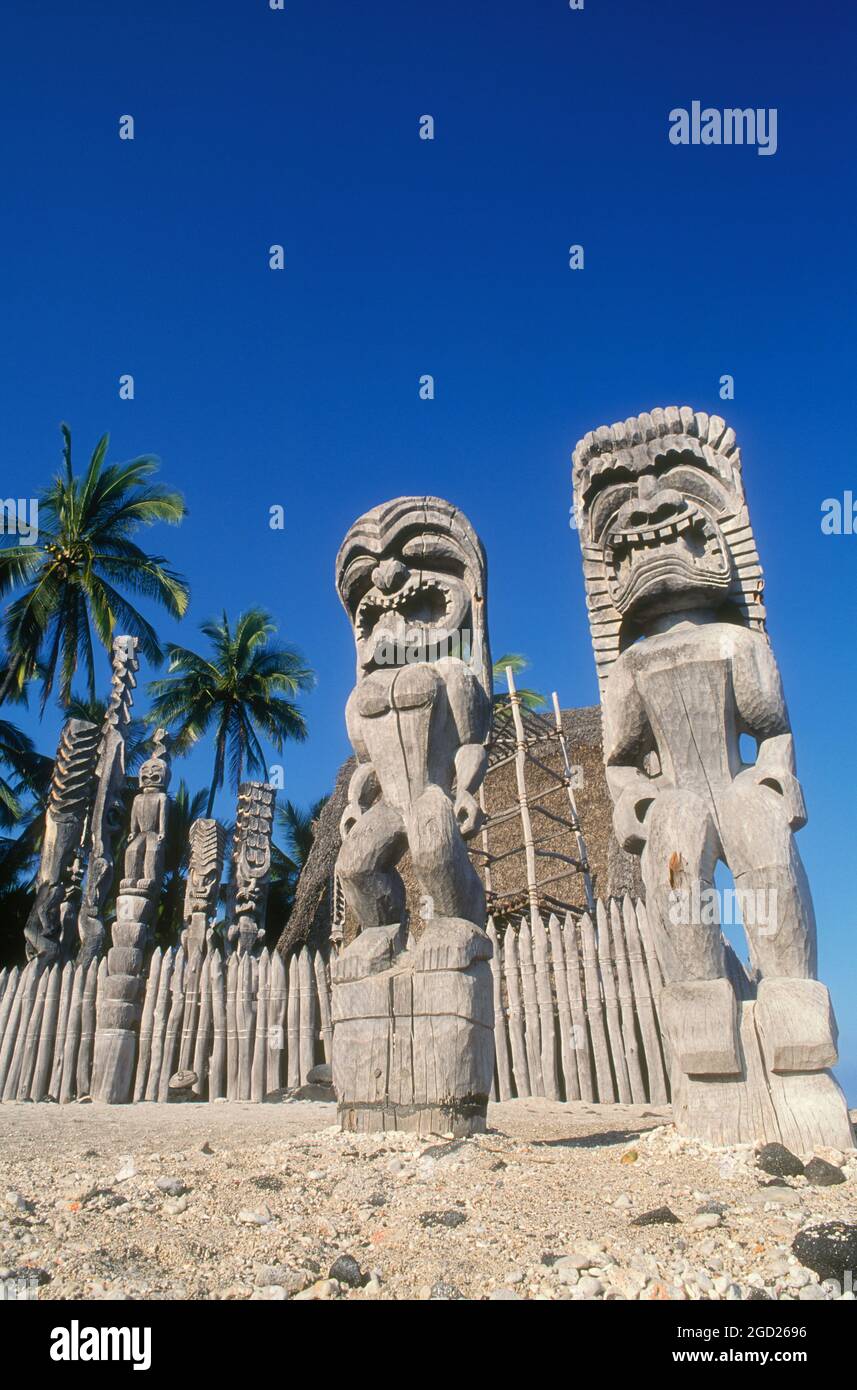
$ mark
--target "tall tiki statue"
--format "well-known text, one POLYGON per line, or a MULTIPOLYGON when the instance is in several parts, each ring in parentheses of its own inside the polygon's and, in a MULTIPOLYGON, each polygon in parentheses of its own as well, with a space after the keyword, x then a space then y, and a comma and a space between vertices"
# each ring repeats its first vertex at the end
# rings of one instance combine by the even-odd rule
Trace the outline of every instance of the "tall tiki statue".
POLYGON ((245 782, 240 785, 236 813, 229 912, 230 920, 227 937, 240 955, 251 954, 262 945, 265 935, 265 918, 270 879, 272 827, 276 792, 271 784, 256 782, 245 782))
POLYGON ((640 857, 650 930, 665 981, 659 1010, 671 1057, 674 1114, 680 1131, 719 1144, 777 1139, 802 1153, 821 1143, 847 1149, 853 1142, 844 1097, 827 1069, 838 1057, 828 990, 816 980, 816 930, 810 891, 794 838, 806 815, 780 676, 765 629, 762 573, 748 516, 735 435, 719 417, 672 407, 598 429, 580 441, 574 455, 574 489, 591 629, 603 701, 605 762, 618 839, 640 857), (742 910, 752 969, 744 972, 721 936, 714 877, 718 862, 730 869, 742 910))
POLYGON ((358 760, 342 822, 337 874, 361 931, 333 966, 333 1070, 343 1128, 466 1133, 482 1129, 493 1072, 493 1007, 484 893, 464 843, 481 826, 477 793, 484 774, 491 720, 491 683, 486 616, 486 563, 481 543, 466 518, 447 502, 432 497, 407 497, 377 507, 351 526, 335 564, 337 588, 353 628, 357 654, 357 683, 346 705, 346 726, 358 760), (416 948, 408 948, 404 888, 396 867, 407 849, 423 895, 425 926, 416 948))
POLYGON ((27 958, 42 957, 48 964, 67 957, 71 954, 79 892, 78 874, 83 837, 93 797, 95 768, 99 738, 98 726, 88 721, 71 719, 63 727, 52 774, 35 898, 25 929, 27 958))
POLYGON ((78 927, 81 941, 78 963, 87 964, 101 954, 105 937, 104 913, 113 883, 115 843, 121 826, 125 785, 125 732, 130 719, 139 660, 137 656, 138 638, 120 635, 113 642, 111 691, 101 732, 96 771, 96 786, 89 829, 89 856, 78 927))
POLYGON ((124 862, 124 876, 120 882, 111 946, 107 954, 107 972, 99 1002, 92 1089, 94 1098, 111 1103, 123 1103, 130 1100, 143 991, 142 971, 145 951, 152 935, 164 872, 165 844, 169 821, 170 802, 167 793, 170 775, 165 731, 158 728, 153 737, 153 753, 139 768, 139 789, 133 801, 124 862))

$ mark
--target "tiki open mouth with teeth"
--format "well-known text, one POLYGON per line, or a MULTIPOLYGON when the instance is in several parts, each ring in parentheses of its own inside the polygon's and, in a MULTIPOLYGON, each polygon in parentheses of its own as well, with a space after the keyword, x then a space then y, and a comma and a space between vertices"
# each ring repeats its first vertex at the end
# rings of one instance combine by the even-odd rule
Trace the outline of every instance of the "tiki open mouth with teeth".
POLYGON ((614 605, 619 612, 627 614, 645 609, 652 613, 721 602, 729 586, 731 571, 728 549, 720 529, 702 509, 674 494, 655 499, 647 506, 628 504, 620 510, 603 543, 605 569, 614 605))
POLYGON ((395 592, 386 594, 373 587, 360 603, 355 620, 357 635, 360 640, 367 639, 386 615, 394 614, 404 618, 407 624, 413 626, 438 626, 444 623, 450 608, 451 595, 448 587, 435 577, 419 576, 411 579, 401 588, 395 592))
POLYGON ((454 579, 445 580, 424 573, 412 576, 391 594, 373 586, 359 603, 354 620, 361 665, 364 670, 419 660, 437 659, 445 652, 436 650, 458 634, 466 619, 468 604, 466 595, 454 579))

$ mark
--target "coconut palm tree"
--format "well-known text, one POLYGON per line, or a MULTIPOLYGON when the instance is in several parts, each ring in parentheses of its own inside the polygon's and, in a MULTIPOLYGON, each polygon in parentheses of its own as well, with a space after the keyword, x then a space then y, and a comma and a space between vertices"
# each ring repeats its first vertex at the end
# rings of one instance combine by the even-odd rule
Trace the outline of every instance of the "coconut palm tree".
POLYGON ((152 703, 148 719, 172 730, 176 752, 184 752, 210 730, 214 731, 215 755, 206 813, 210 818, 216 794, 224 782, 227 764, 232 785, 237 789, 245 774, 265 774, 266 764, 260 733, 281 753, 287 739, 303 741, 308 733, 302 713, 290 697, 313 686, 315 677, 295 648, 273 642, 276 626, 270 614, 255 606, 239 616, 233 628, 226 614, 202 624, 200 630, 209 640, 212 650, 208 657, 172 643, 167 648, 169 675, 151 682, 148 688, 152 703))
MULTIPOLYGON (((492 672, 495 693, 493 698, 495 722, 499 714, 502 718, 508 714, 509 698, 505 672, 510 668, 514 677, 530 667, 529 659, 521 654, 511 653, 502 656, 493 663, 492 672)), ((545 697, 538 692, 518 686, 516 681, 517 693, 522 707, 529 710, 538 710, 546 704, 545 697)))
POLYGON ((0 829, 11 829, 23 819, 25 798, 39 795, 46 788, 45 784, 50 776, 50 771, 45 775, 46 765, 50 765, 50 760, 38 754, 31 739, 10 721, 0 719, 0 829))
POLYGON ((271 879, 267 918, 266 940, 270 946, 273 941, 272 924, 283 925, 292 909, 297 883, 314 841, 317 821, 329 797, 325 794, 304 811, 289 800, 277 808, 275 819, 275 833, 281 844, 271 843, 271 879))
POLYGON ((93 636, 109 650, 116 627, 139 638, 141 651, 153 664, 161 660, 161 648, 153 628, 122 591, 158 602, 174 618, 185 614, 189 597, 187 583, 159 556, 146 553, 131 538, 140 527, 160 522, 179 524, 186 512, 181 495, 148 481, 159 465, 151 455, 122 464, 105 464, 109 436, 101 437, 82 477, 73 472, 70 430, 63 424, 63 468, 39 497, 38 537, 33 545, 7 544, 0 546, 0 596, 19 590, 7 609, 3 631, 9 666, 0 689, 0 702, 21 693, 29 679, 39 675, 43 710, 58 678, 58 703, 67 704, 75 674, 81 664, 90 698, 95 694, 93 636))

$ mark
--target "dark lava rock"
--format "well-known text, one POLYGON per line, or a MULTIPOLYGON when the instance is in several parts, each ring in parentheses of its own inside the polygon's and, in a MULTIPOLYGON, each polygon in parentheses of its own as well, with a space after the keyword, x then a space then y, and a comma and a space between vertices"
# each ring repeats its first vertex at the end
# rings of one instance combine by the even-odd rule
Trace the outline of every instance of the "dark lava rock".
POLYGON ((837 1222, 824 1223, 806 1228, 798 1233, 792 1244, 792 1251, 802 1265, 815 1271, 821 1280, 834 1279, 842 1285, 846 1271, 857 1271, 857 1223, 837 1222))
POLYGON ((353 1288, 359 1288, 365 1286, 370 1276, 364 1274, 355 1258, 347 1253, 338 1257, 330 1268, 328 1277, 353 1288))
POLYGON ((328 1102, 334 1099, 333 1088, 325 1085, 307 1083, 289 1092, 287 1099, 298 1101, 307 1101, 328 1102))
POLYGON ((262 1174, 251 1177, 250 1182, 258 1189, 264 1191, 281 1191, 284 1185, 282 1180, 274 1175, 262 1174))
POLYGON ((432 1287, 430 1296, 432 1300, 447 1301, 464 1301, 464 1295, 456 1286, 441 1280, 436 1282, 432 1287))
POLYGON ((426 1228, 437 1227, 455 1228, 463 1224, 467 1219, 464 1212, 453 1210, 426 1212, 420 1215, 419 1220, 421 1225, 426 1228))
POLYGON ((541 1264, 546 1267, 553 1267, 561 1256, 553 1252, 543 1252, 540 1258, 541 1264))
POLYGON ((770 1301, 772 1296, 766 1291, 760 1288, 752 1287, 745 1296, 745 1301, 770 1301))
POLYGON ((387 1205, 388 1200, 386 1195, 382 1192, 376 1192, 371 1194, 370 1194, 367 1200, 368 1205, 378 1208, 387 1205))
POLYGON ((816 1186, 832 1186, 846 1182, 846 1176, 840 1168, 819 1157, 813 1157, 806 1166, 804 1172, 809 1183, 816 1186))
POLYGON ((804 1172, 804 1166, 800 1159, 780 1143, 773 1142, 765 1145, 759 1150, 756 1158, 757 1166, 763 1171, 775 1177, 781 1178, 802 1176, 804 1172))
POLYGON ((633 1226, 647 1226, 659 1224, 679 1224, 680 1219, 666 1205, 643 1213, 629 1222, 633 1226))
POLYGON ((311 1084, 329 1087, 333 1086, 332 1069, 330 1064, 324 1063, 313 1066, 308 1072, 306 1078, 307 1082, 311 1084))

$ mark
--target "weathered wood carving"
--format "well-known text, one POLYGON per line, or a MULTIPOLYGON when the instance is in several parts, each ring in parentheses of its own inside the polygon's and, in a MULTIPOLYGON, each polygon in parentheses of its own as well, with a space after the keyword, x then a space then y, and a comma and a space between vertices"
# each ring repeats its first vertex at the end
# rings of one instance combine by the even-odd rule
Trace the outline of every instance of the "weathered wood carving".
POLYGON ((67 958, 71 950, 79 891, 76 875, 84 832, 94 792, 94 777, 99 738, 98 726, 88 721, 72 719, 63 726, 53 771, 45 819, 45 828, 34 904, 25 927, 27 958, 41 957, 48 963, 67 958))
POLYGON ((780 677, 765 629, 762 574, 746 507, 735 433, 720 418, 672 406, 587 434, 574 454, 575 509, 583 556, 588 608, 603 701, 605 760, 618 839, 641 858, 648 919, 664 979, 659 1012, 671 1047, 673 1108, 678 1129, 718 1144, 776 1139, 801 1152, 823 1143, 845 1149, 853 1142, 843 1095, 827 1069, 838 1057, 828 990, 816 981, 816 928, 809 888, 794 838, 806 815, 780 677), (752 975, 735 970, 722 936, 713 874, 719 861, 732 872, 749 948, 752 975), (756 754, 747 762, 741 736, 754 741, 756 754))
POLYGON ((123 1103, 131 1099, 143 990, 142 970, 145 950, 156 914, 164 867, 164 850, 169 814, 168 786, 170 774, 165 731, 159 728, 153 738, 153 753, 139 769, 139 790, 133 801, 123 874, 116 903, 116 917, 112 931, 112 945, 107 955, 107 974, 97 1022, 92 1092, 95 1098, 111 1103, 123 1103))
POLYGON ((101 733, 96 771, 96 788, 89 832, 89 857, 78 927, 81 941, 78 962, 86 965, 101 953, 105 939, 104 912, 112 885, 114 868, 114 847, 121 826, 125 777, 125 730, 128 725, 139 663, 137 655, 138 638, 122 636, 114 638, 112 688, 101 733))
POLYGON ((228 938, 240 955, 251 953, 261 945, 264 939, 264 926, 270 876, 273 815, 276 792, 274 787, 266 783, 246 782, 239 787, 235 829, 230 899, 228 938))
POLYGON ((493 1070, 493 995, 483 887, 469 859, 464 839, 479 831, 482 816, 476 796, 484 774, 491 719, 490 670, 486 614, 486 563, 481 543, 466 518, 445 500, 427 497, 396 499, 364 515, 350 530, 337 557, 337 588, 353 627, 357 652, 357 682, 346 707, 346 725, 358 759, 341 825, 343 843, 336 866, 343 892, 362 929, 333 966, 333 1070, 343 1128, 393 1128, 462 1133, 483 1129, 493 1070), (408 948, 403 885, 395 867, 407 848, 424 895, 425 926, 416 948, 408 948))

